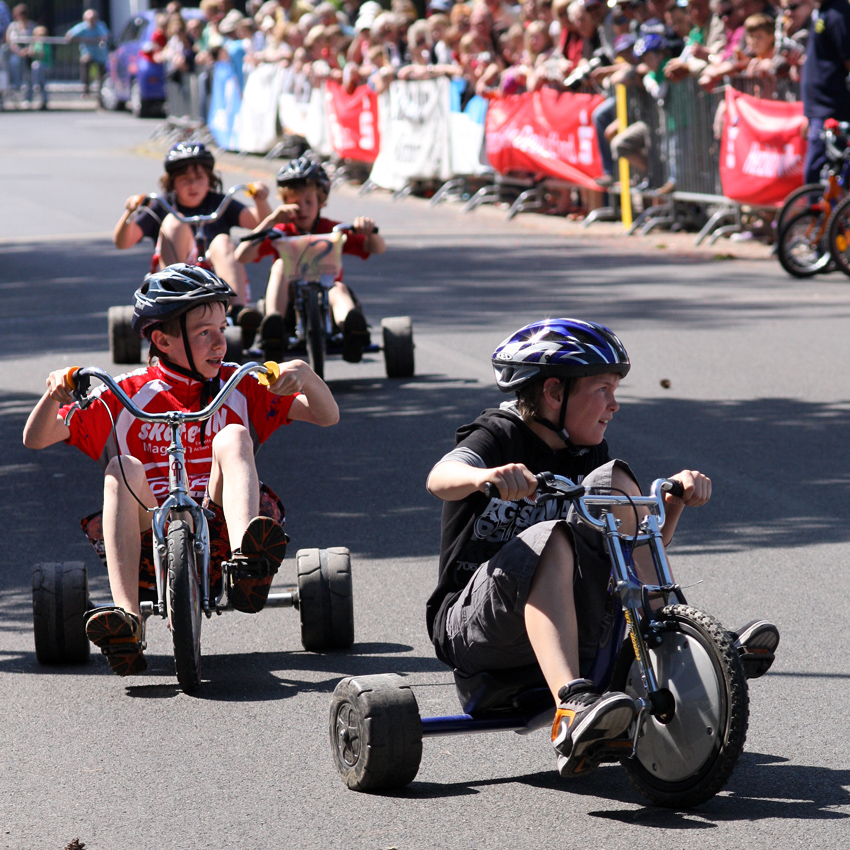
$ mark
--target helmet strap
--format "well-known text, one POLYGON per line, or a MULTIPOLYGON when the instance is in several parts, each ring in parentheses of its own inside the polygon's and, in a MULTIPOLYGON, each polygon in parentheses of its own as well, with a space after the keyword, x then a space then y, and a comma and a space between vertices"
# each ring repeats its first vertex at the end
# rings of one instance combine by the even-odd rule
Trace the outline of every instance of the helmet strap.
POLYGON ((533 417, 534 421, 543 426, 556 433, 561 440, 565 443, 566 450, 575 455, 585 455, 590 449, 586 447, 579 447, 573 444, 565 427, 565 423, 568 399, 571 388, 572 379, 563 377, 562 382, 563 394, 559 414, 559 419, 557 425, 537 414, 533 417))

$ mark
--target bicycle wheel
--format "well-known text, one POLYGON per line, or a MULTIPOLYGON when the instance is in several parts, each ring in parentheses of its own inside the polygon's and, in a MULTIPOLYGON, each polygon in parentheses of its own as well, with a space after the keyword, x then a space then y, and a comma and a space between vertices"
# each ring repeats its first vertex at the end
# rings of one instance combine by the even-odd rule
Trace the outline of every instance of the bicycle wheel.
POLYGON ((171 521, 167 534, 168 577, 166 595, 177 677, 180 687, 186 694, 194 691, 200 683, 200 639, 202 615, 199 580, 194 554, 193 537, 189 526, 184 520, 171 521))
POLYGON ((311 286, 306 291, 306 322, 308 361, 312 369, 320 378, 324 377, 325 344, 326 345, 324 325, 319 304, 319 294, 316 289, 311 286))
POLYGON ((837 268, 850 277, 850 196, 840 202, 833 210, 827 225, 827 238, 831 257, 837 268))
POLYGON ((791 275, 801 278, 809 277, 827 269, 832 260, 827 237, 827 218, 823 211, 818 209, 807 209, 799 212, 789 218, 784 229, 780 232, 777 248, 777 258, 784 269, 791 275))
MULTIPOLYGON (((672 604, 656 615, 664 624, 660 644, 649 650, 659 688, 670 697, 671 707, 663 717, 647 716, 634 756, 621 762, 638 790, 654 804, 675 808, 688 808, 710 799, 725 785, 737 764, 745 743, 748 718, 748 688, 739 655, 721 624, 708 614, 688 606, 672 604)), ((636 699, 646 694, 630 641, 625 641, 622 652, 631 655, 632 661, 618 666, 624 678, 612 682, 612 690, 622 690, 636 699)))
POLYGON ((798 213, 811 208, 822 201, 824 190, 824 185, 819 183, 813 183, 805 185, 790 193, 784 201, 776 220, 776 233, 780 234, 790 218, 798 213))

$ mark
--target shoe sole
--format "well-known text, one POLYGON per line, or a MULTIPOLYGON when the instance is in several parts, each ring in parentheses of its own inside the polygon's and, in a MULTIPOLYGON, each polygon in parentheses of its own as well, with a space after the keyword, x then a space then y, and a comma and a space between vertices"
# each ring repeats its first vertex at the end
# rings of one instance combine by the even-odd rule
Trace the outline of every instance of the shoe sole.
POLYGON ((634 704, 628 697, 614 705, 602 706, 592 710, 581 720, 572 734, 572 750, 569 756, 558 754, 558 770, 562 777, 578 776, 595 768, 597 764, 588 762, 586 756, 590 755, 589 751, 600 743, 617 737, 627 730, 635 718, 634 704))
POLYGON ((147 664, 131 621, 127 619, 128 615, 117 609, 94 612, 86 624, 86 634, 89 640, 102 651, 114 672, 120 676, 135 675, 147 669, 147 664))
POLYGON ((749 623, 741 629, 739 633, 735 633, 735 645, 739 650, 745 674, 748 680, 761 677, 769 670, 775 659, 775 652, 778 646, 780 639, 779 631, 773 623, 765 620, 757 620, 749 623))
POLYGON ((244 556, 250 559, 265 556, 274 568, 278 567, 285 556, 288 538, 279 523, 269 517, 257 517, 252 519, 242 538, 241 551, 244 556))

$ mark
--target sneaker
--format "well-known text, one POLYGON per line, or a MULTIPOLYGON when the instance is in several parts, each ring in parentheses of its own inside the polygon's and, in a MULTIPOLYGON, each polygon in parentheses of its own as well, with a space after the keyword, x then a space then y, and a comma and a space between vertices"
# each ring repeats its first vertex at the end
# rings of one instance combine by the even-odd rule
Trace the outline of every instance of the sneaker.
POLYGON ((556 713, 551 736, 553 746, 558 754, 558 771, 562 777, 575 777, 589 772, 598 766, 600 751, 604 743, 625 733, 635 718, 634 701, 622 692, 611 692, 601 695, 595 692, 594 685, 590 680, 580 678, 562 687, 558 695, 561 701, 556 713))
POLYGON ((265 315, 259 326, 259 346, 267 359, 278 361, 282 358, 287 346, 287 336, 284 315, 274 312, 265 315))
POLYGON ((257 613, 265 606, 272 581, 286 552, 288 537, 279 523, 268 517, 255 517, 246 529, 240 548, 234 551, 230 564, 228 595, 231 603, 235 609, 246 613, 257 613))
POLYGON ((243 349, 249 349, 253 344, 257 331, 261 324, 263 318, 261 313, 253 307, 241 307, 236 314, 236 323, 240 328, 242 332, 242 339, 243 349))
POLYGON ((370 343, 370 337, 367 324, 362 312, 357 308, 353 308, 345 318, 343 329, 343 359, 348 362, 355 363, 362 361, 363 351, 370 343))
POLYGON ((147 669, 147 663, 143 654, 142 629, 141 620, 135 615, 117 607, 105 607, 91 610, 86 622, 86 634, 89 640, 100 649, 107 659, 113 672, 120 676, 136 675, 147 669))
POLYGON ((780 640, 778 628, 771 622, 764 620, 756 620, 749 623, 738 631, 730 631, 729 633, 739 651, 746 678, 751 679, 759 678, 769 670, 775 659, 775 652, 780 640))

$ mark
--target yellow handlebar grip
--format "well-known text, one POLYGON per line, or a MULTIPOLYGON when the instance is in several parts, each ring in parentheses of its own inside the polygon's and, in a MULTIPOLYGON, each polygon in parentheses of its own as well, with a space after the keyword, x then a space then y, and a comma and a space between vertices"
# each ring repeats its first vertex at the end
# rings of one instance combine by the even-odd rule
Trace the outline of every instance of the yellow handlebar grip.
POLYGON ((246 186, 245 190, 246 194, 250 197, 254 197, 257 193, 258 189, 258 185, 254 183, 251 183, 246 186))
POLYGON ((258 379, 261 385, 268 387, 277 381, 280 376, 280 371, 279 364, 274 361, 268 361, 263 364, 267 371, 266 373, 258 373, 258 379))
POLYGON ((74 378, 75 374, 79 371, 81 367, 77 366, 69 368, 65 373, 63 380, 64 388, 71 393, 75 388, 76 384, 74 378))

